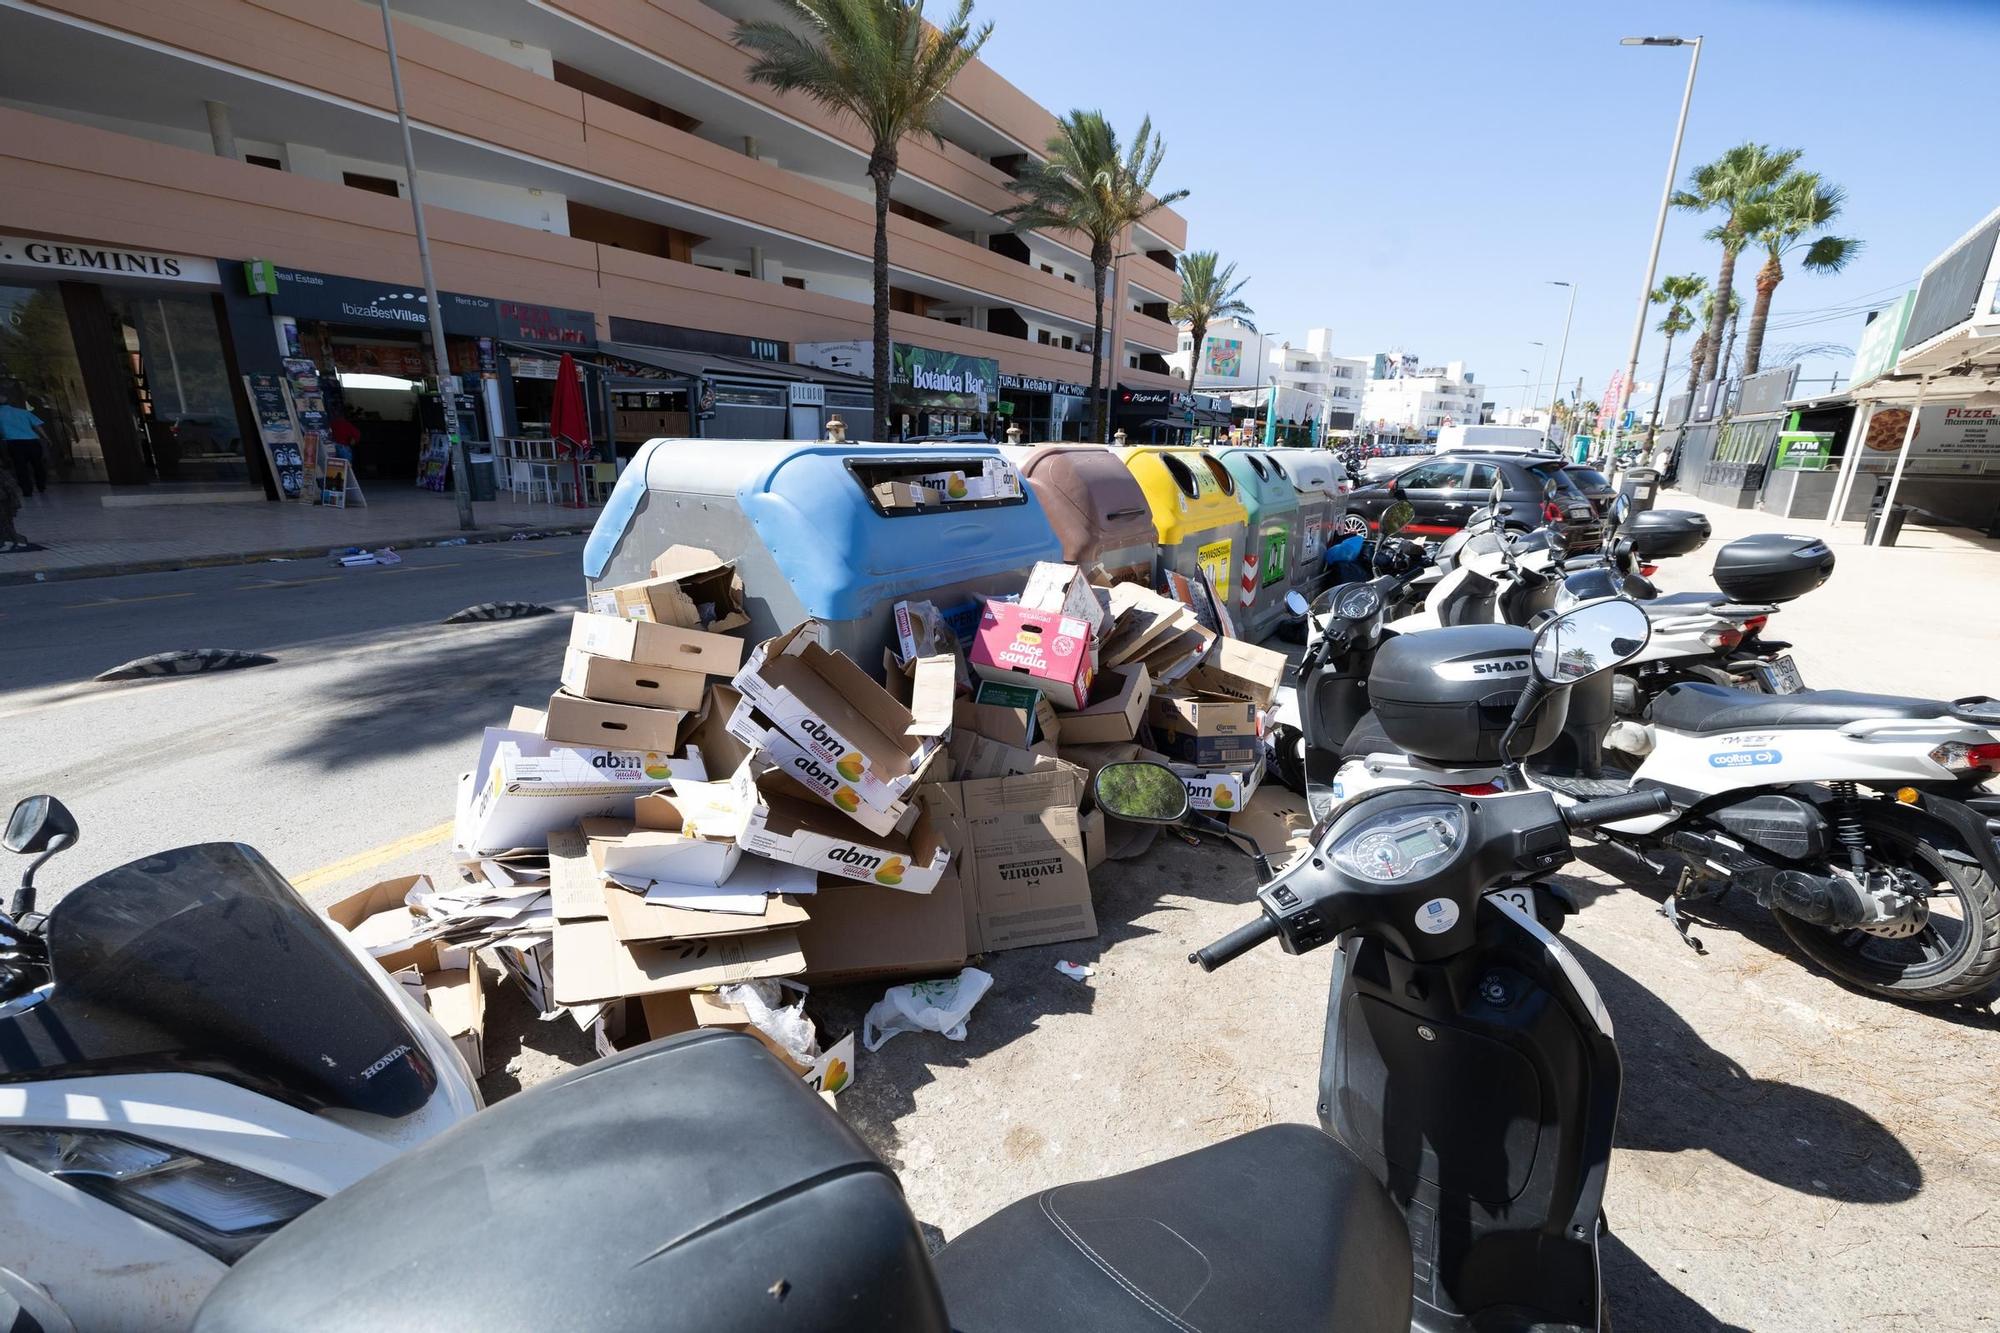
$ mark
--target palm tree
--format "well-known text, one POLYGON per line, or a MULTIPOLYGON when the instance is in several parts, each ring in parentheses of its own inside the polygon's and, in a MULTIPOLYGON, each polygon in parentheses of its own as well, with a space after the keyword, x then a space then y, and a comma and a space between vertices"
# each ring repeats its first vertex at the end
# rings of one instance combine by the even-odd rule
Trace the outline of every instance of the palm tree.
POLYGON ((1118 136, 1100 111, 1075 109, 1058 121, 1058 132, 1046 142, 1043 159, 1030 160, 1008 187, 1023 196, 1023 202, 1003 211, 1017 231, 1044 229, 1077 231, 1089 238, 1095 300, 1092 339, 1092 437, 1104 440, 1108 415, 1099 385, 1104 358, 1106 276, 1115 258, 1115 248, 1130 228, 1157 210, 1188 196, 1185 190, 1154 196, 1150 187, 1164 154, 1164 141, 1153 134, 1149 116, 1143 120, 1128 149, 1121 152, 1118 136))
POLYGON ((1236 265, 1232 262, 1218 269, 1219 257, 1215 251, 1189 251, 1181 256, 1178 264, 1182 287, 1180 298, 1171 305, 1170 314, 1174 322, 1190 322, 1193 342, 1188 374, 1189 389, 1193 391, 1207 331, 1211 322, 1225 318, 1234 319, 1252 332, 1258 331, 1250 318, 1255 312, 1239 296, 1249 279, 1235 279, 1236 265))
MULTIPOLYGON (((1771 192, 1801 156, 1801 150, 1772 150, 1766 145, 1747 141, 1724 152, 1720 157, 1691 171, 1688 188, 1672 195, 1673 206, 1695 212, 1721 211, 1722 221, 1705 235, 1722 246, 1723 258, 1714 289, 1721 308, 1729 309, 1737 257, 1765 219, 1765 204, 1771 192)), ((1712 332, 1703 342, 1702 357, 1694 369, 1696 385, 1715 377, 1720 341, 1712 332)))
POLYGON ((1841 213, 1846 191, 1823 181, 1816 172, 1792 171, 1774 189, 1764 207, 1762 223, 1750 239, 1764 248, 1767 257, 1755 280, 1756 293, 1747 335, 1744 376, 1755 374, 1759 368, 1769 312, 1775 290, 1784 277, 1783 257, 1803 244, 1806 248, 1800 263, 1805 270, 1816 273, 1838 273, 1863 247, 1861 240, 1828 234, 1825 229, 1841 213))
POLYGON ((972 0, 960 0, 949 22, 934 28, 924 19, 924 0, 775 0, 797 28, 771 19, 737 23, 732 40, 754 54, 749 77, 783 92, 798 91, 836 114, 851 116, 870 134, 872 146, 866 169, 874 188, 875 222, 873 253, 873 368, 876 440, 888 439, 891 412, 889 312, 888 214, 901 140, 910 134, 928 134, 943 143, 933 112, 955 76, 976 54, 993 31, 990 22, 974 30, 971 19, 972 0))
POLYGON ((1650 303, 1668 307, 1656 330, 1666 335, 1659 389, 1656 395, 1648 428, 1649 448, 1656 432, 1671 359, 1671 349, 1675 337, 1693 327, 1694 317, 1688 303, 1698 298, 1706 288, 1706 279, 1697 274, 1668 276, 1649 296, 1650 303))

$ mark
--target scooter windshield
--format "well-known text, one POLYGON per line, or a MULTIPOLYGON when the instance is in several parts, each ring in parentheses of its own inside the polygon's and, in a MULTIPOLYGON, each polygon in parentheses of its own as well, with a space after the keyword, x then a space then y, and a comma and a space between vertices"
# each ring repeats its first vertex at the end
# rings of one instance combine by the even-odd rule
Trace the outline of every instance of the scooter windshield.
POLYGON ((216 843, 179 848, 130 862, 78 886, 50 912, 45 932, 54 984, 52 997, 0 1028, 0 1081, 107 1073, 172 1071, 209 1074, 309 1109, 340 1107, 394 1118, 421 1108, 436 1087, 437 1073, 385 988, 269 863, 247 845, 216 843))

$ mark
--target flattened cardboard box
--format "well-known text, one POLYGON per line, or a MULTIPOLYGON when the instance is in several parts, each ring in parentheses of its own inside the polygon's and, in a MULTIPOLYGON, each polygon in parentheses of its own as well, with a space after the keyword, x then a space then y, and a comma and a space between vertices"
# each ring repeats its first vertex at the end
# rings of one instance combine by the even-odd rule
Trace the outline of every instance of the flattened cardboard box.
POLYGON ((684 711, 586 699, 560 690, 551 696, 545 715, 544 736, 550 740, 573 745, 672 753, 678 750, 681 729, 688 715, 684 711))
POLYGON ((637 664, 652 665, 727 678, 737 671, 743 659, 744 641, 738 637, 587 612, 575 616, 568 646, 591 654, 637 664))
POLYGON ((1149 673, 1142 662, 1110 669, 1099 676, 1093 690, 1094 701, 1084 708, 1063 715, 1058 745, 1109 743, 1132 740, 1154 693, 1149 673))
POLYGON ((592 1004, 627 996, 686 990, 747 980, 796 975, 806 966, 794 930, 778 930, 695 941, 622 944, 609 921, 558 922, 554 930, 554 1000, 561 1006, 592 1004))
POLYGON ((957 806, 966 832, 967 850, 962 870, 976 901, 968 947, 974 953, 1093 937, 1097 932, 1077 805, 1082 793, 1082 773, 1066 764, 1049 771, 957 783, 957 806))
MULTIPOLYGON (((874 834, 887 834, 901 825, 913 809, 907 797, 893 801, 880 810, 862 800, 856 784, 849 784, 832 766, 801 749, 789 736, 770 725, 748 700, 742 700, 731 715, 728 725, 729 735, 753 750, 807 791, 874 834)), ((930 757, 916 775, 920 781, 926 781, 942 750, 930 757)))
POLYGON ((825 649, 822 625, 809 620, 789 632, 760 644, 732 683, 741 695, 799 748, 832 767, 864 803, 883 811, 901 801, 950 727, 950 659, 920 659, 913 696, 927 711, 915 715, 844 654, 825 649), (942 683, 926 679, 943 673, 942 683))
MULTIPOLYGON (((424 1004, 465 1060, 474 1078, 483 1077, 485 1066, 483 1045, 485 1001, 480 973, 470 949, 441 944, 436 940, 425 940, 412 947, 374 958, 390 976, 408 970, 418 972, 424 1004)), ((352 933, 368 919, 388 912, 401 913, 414 929, 420 921, 405 903, 409 892, 428 876, 410 875, 378 883, 324 908, 324 916, 352 933)))
POLYGON ((754 778, 747 763, 731 780, 730 786, 747 818, 736 839, 746 851, 842 878, 918 894, 931 892, 951 861, 951 852, 935 827, 921 788, 915 797, 920 811, 908 834, 866 835, 847 820, 817 804, 792 798, 772 782, 754 778))
POLYGON ((570 695, 603 702, 694 712, 702 707, 708 678, 699 672, 685 671, 591 655, 573 647, 565 651, 560 683, 570 695))
POLYGON ((1105 609, 1082 571, 1075 565, 1058 562, 1041 561, 1032 567, 1019 599, 1020 605, 1031 610, 1081 619, 1090 624, 1094 634, 1102 634, 1105 627, 1105 609))
POLYGON ((811 919, 798 928, 798 939, 809 964, 804 979, 817 985, 954 973, 967 960, 968 892, 955 863, 930 893, 916 897, 881 887, 824 877, 813 901, 811 919))
POLYGON ((1185 675, 1185 684, 1198 692, 1248 700, 1260 709, 1270 707, 1282 683, 1288 660, 1283 654, 1232 637, 1216 641, 1207 658, 1185 675))
POLYGON ((652 561, 652 578, 592 593, 590 610, 633 619, 719 634, 749 624, 742 608, 742 583, 732 564, 704 549, 675 545, 652 561))

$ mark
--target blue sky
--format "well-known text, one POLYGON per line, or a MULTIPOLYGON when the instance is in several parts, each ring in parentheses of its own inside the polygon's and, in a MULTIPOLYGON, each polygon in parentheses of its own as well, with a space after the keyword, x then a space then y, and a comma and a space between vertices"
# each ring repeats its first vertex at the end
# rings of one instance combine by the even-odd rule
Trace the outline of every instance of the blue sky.
MULTIPOLYGON (((1300 339, 1308 326, 1329 325, 1342 352, 1365 354, 1400 346, 1430 364, 1463 358, 1503 405, 1513 405, 1549 343, 1547 378, 1553 379, 1566 295, 1545 278, 1580 284, 1565 379, 1596 399, 1626 354, 1687 63, 1686 49, 1621 48, 1619 36, 1659 33, 1706 37, 1680 172, 1745 139, 1805 149, 1804 163, 1850 191, 1838 230, 1868 243, 1846 272, 1826 278, 1793 272, 1778 290, 1767 349, 1813 341, 1855 346, 1862 316, 1837 310, 1887 302, 2000 201, 2000 145, 1975 110, 2000 63, 2000 4, 1990 0, 1733 0, 1729 3, 1544 3, 1539 0, 1359 4, 1346 0, 983 0, 975 11, 997 25, 984 57, 1026 92, 1054 110, 1098 105, 1126 135, 1149 112, 1169 143, 1158 186, 1188 188, 1189 243, 1237 260, 1262 327, 1300 339)), ((1670 214, 1660 272, 1715 274, 1720 258, 1693 214, 1670 214)), ((1662 344, 1651 317, 1638 377, 1656 380, 1662 344)), ((1808 361, 1807 376, 1847 370, 1845 356, 1808 361)), ((1737 282, 1747 291, 1758 264, 1745 255, 1737 282)))

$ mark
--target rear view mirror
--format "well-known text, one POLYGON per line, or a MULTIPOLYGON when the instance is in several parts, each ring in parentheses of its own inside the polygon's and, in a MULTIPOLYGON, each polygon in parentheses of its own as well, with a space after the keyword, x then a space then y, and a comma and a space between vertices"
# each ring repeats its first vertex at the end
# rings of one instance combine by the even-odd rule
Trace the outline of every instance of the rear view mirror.
POLYGON ((1650 621, 1642 607, 1622 598, 1609 598, 1581 605, 1544 624, 1535 637, 1531 657, 1535 676, 1550 685, 1569 685, 1634 658, 1645 649, 1650 637, 1650 621))
POLYGON ((1490 503, 1497 507, 1503 502, 1506 494, 1504 479, 1496 479, 1490 493, 1490 503))
POLYGON ((23 799, 15 807, 7 823, 4 838, 4 848, 15 853, 32 854, 65 847, 76 840, 80 828, 73 816, 60 801, 50 795, 35 795, 23 799))
POLYGON ((1379 522, 1379 536, 1385 539, 1392 536, 1408 527, 1415 517, 1415 507, 1408 501, 1399 499, 1385 510, 1379 522))
POLYGON ((1614 498, 1610 510, 1610 520, 1614 526, 1622 526, 1629 518, 1631 506, 1629 498, 1621 493, 1614 498))
POLYGON ((1304 597, 1297 590, 1287 592, 1284 601, 1287 611, 1294 616, 1304 616, 1310 611, 1310 606, 1304 597))
POLYGON ((1187 815, 1188 803, 1186 787, 1180 778, 1164 765, 1150 762, 1120 762, 1106 765, 1098 771, 1093 785, 1097 803, 1108 816, 1138 823, 1177 824, 1187 815))

